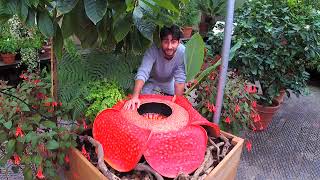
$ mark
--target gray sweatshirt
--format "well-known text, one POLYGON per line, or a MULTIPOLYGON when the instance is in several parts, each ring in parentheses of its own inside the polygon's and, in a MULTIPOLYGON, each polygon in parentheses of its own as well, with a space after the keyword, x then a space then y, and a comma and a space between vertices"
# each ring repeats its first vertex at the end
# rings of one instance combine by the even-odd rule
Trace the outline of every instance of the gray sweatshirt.
POLYGON ((158 48, 154 43, 145 53, 141 64, 136 75, 136 80, 139 79, 149 83, 162 84, 172 83, 172 81, 179 83, 184 83, 186 80, 185 65, 184 61, 185 57, 184 52, 185 54, 185 46, 180 43, 174 56, 171 60, 164 59, 164 54, 161 48, 158 48))

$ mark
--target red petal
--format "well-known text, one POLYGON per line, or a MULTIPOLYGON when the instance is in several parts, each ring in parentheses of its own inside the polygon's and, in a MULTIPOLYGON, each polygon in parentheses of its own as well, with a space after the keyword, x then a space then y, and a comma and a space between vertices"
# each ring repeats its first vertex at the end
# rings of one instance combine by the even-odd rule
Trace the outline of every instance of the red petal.
POLYGON ((180 173, 184 173, 188 174, 192 172, 198 168, 201 164, 203 162, 206 149, 207 137, 206 131, 201 127, 194 126, 190 126, 180 131, 173 131, 166 133, 156 133, 152 135, 149 141, 147 149, 144 155, 147 161, 150 165, 154 169, 163 176, 172 178, 176 177, 180 173))
POLYGON ((208 121, 208 120, 201 116, 201 114, 193 108, 191 103, 188 100, 188 99, 182 96, 178 96, 180 97, 177 97, 175 103, 179 105, 185 109, 188 113, 189 114, 190 122, 193 125, 203 125, 211 127, 212 131, 211 131, 215 137, 219 137, 220 135, 220 130, 219 126, 215 124, 208 121))
POLYGON ((130 123, 122 116, 118 110, 110 109, 106 109, 99 114, 96 118, 94 122, 93 129, 93 135, 94 139, 98 140, 102 145, 104 150, 104 158, 110 166, 117 170, 121 172, 126 172, 132 170, 136 165, 140 159, 144 150, 145 150, 148 139, 151 132, 150 130, 143 129, 137 126, 130 123))

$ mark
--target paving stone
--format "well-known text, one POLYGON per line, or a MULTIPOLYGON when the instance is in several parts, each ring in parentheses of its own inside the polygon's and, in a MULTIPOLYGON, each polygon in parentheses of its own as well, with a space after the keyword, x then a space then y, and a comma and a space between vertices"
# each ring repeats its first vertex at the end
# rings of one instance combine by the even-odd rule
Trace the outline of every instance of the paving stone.
POLYGON ((291 95, 291 98, 285 98, 285 101, 280 109, 275 115, 271 124, 265 131, 246 134, 246 138, 251 140, 253 145, 252 152, 248 152, 244 149, 238 170, 237 177, 238 180, 249 180, 254 179, 269 180, 293 179, 310 180, 320 179, 320 145, 319 141, 320 137, 320 87, 310 86, 310 94, 307 96, 300 96, 298 99, 295 95, 291 95))

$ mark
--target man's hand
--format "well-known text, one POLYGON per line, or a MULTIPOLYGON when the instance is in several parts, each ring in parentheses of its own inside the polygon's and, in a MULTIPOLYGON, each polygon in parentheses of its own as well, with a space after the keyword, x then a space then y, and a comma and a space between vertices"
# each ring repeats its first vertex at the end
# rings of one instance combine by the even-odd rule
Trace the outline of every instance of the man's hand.
POLYGON ((175 83, 174 87, 175 89, 175 95, 179 96, 183 96, 184 92, 185 83, 175 83))
POLYGON ((141 103, 140 98, 139 100, 139 95, 142 88, 144 84, 144 81, 139 79, 138 78, 135 82, 134 91, 131 99, 126 102, 123 108, 125 110, 129 110, 129 109, 133 110, 137 108, 139 108, 139 107, 141 103))
POLYGON ((128 100, 125 104, 123 108, 125 110, 133 110, 138 109, 141 103, 140 99, 137 97, 133 97, 132 99, 128 100))
POLYGON ((175 102, 176 98, 176 95, 174 95, 171 101, 174 102, 175 102))

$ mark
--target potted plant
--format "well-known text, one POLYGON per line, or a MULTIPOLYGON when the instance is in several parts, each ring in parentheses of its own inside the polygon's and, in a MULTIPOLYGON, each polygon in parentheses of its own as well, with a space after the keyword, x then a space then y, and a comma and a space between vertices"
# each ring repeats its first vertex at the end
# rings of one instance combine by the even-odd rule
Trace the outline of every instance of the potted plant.
POLYGON ((27 34, 25 36, 21 37, 21 48, 20 50, 21 60, 19 64, 19 66, 21 65, 25 65, 27 68, 29 72, 30 72, 37 68, 39 63, 39 51, 41 47, 43 42, 43 38, 41 34, 35 30, 29 30, 27 34))
POLYGON ((306 93, 306 82, 308 75, 305 71, 306 64, 314 57, 318 57, 319 47, 316 45, 315 34, 319 34, 320 30, 318 25, 314 24, 315 19, 320 15, 308 7, 291 7, 285 2, 275 4, 266 0, 264 1, 253 1, 247 2, 237 15, 234 40, 236 41, 241 40, 243 44, 237 53, 236 60, 230 63, 232 67, 238 69, 240 73, 251 82, 258 85, 258 87, 254 86, 247 87, 252 90, 256 89, 260 91, 257 109, 260 115, 262 124, 258 129, 265 129, 272 119, 272 115, 279 109, 279 102, 274 99, 280 95, 281 90, 291 90, 297 95, 306 93))
MULTIPOLYGON (((225 16, 226 16, 226 9, 227 1, 223 0, 198 0, 197 3, 197 8, 201 11, 202 15, 201 17, 201 21, 199 25, 199 30, 201 35, 206 36, 208 31, 208 29, 212 29, 215 25, 217 21, 223 21, 225 16)), ((235 3, 235 10, 236 10, 241 7, 245 1, 243 0, 237 0, 235 3)))
POLYGON ((70 160, 66 153, 69 148, 76 146, 76 141, 77 133, 83 127, 74 122, 64 121, 64 125, 57 123, 56 117, 67 119, 68 109, 58 102, 49 97, 51 87, 50 78, 44 70, 41 74, 38 72, 25 72, 20 75, 22 82, 15 87, 8 86, 6 82, 0 81, 0 112, 0 144, 1 150, 6 153, 1 153, 0 164, 3 167, 10 168, 15 172, 22 170, 25 180, 38 179, 55 179, 58 175, 58 171, 69 166, 70 160), (11 166, 5 166, 8 162, 12 162, 11 166))
MULTIPOLYGON (((247 86, 247 82, 240 76, 235 72, 229 71, 228 73, 227 82, 225 87, 223 104, 221 116, 220 127, 225 131, 237 135, 241 130, 255 129, 255 123, 259 123, 260 119, 259 115, 257 112, 257 97, 256 92, 248 91, 247 86)), ((217 93, 218 81, 218 71, 213 71, 197 85, 195 92, 197 95, 194 100, 196 105, 195 106, 200 113, 209 120, 212 120, 216 109, 214 104, 217 93)), ((212 63, 211 61, 206 63, 212 63)))
POLYGON ((13 64, 15 60, 16 52, 18 49, 18 44, 15 38, 11 37, 2 37, 0 40, 0 51, 2 59, 5 64, 13 64))
POLYGON ((180 8, 180 13, 179 18, 177 24, 181 27, 182 27, 184 38, 190 38, 192 34, 193 28, 194 25, 198 25, 198 24, 200 21, 200 11, 197 9, 196 2, 195 0, 189 0, 187 3, 183 4, 182 8, 180 8))

